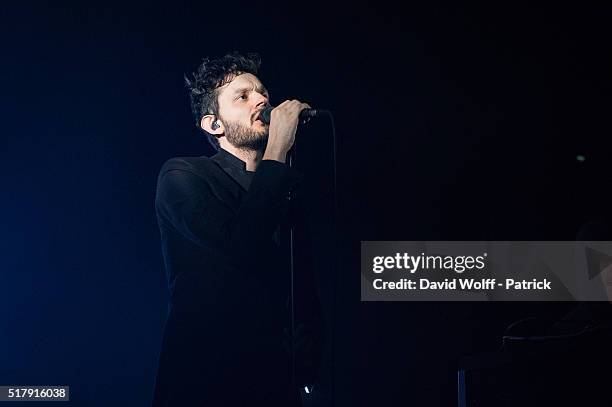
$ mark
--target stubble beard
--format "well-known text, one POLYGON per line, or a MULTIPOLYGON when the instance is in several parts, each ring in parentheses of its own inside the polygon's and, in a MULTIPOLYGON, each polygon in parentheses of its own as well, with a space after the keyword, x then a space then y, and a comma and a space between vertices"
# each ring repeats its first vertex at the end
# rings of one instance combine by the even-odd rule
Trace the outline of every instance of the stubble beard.
POLYGON ((263 130, 257 131, 241 124, 242 123, 228 121, 224 121, 225 129, 225 136, 229 143, 230 143, 238 149, 252 151, 264 151, 267 145, 268 139, 268 126, 263 130))

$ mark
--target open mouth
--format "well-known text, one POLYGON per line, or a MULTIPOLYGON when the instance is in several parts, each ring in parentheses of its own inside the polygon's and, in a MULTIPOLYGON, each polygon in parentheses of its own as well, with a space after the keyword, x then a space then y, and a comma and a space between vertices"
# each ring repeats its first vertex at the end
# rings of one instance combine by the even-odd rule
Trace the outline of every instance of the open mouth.
POLYGON ((253 117, 253 122, 259 121, 265 124, 260 118, 260 116, 262 112, 262 110, 256 112, 253 117))
POLYGON ((260 123, 263 127, 267 126, 268 125, 259 118, 256 118, 253 122, 253 124, 258 123, 260 123))

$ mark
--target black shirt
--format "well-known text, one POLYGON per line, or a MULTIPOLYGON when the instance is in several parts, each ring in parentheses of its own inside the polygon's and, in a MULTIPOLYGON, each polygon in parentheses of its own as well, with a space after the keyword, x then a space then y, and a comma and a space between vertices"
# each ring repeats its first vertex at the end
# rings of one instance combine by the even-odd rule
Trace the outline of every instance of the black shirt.
MULTIPOLYGON (((156 211, 161 235, 162 249, 170 290, 170 308, 165 328, 155 393, 154 405, 238 405, 259 400, 270 405, 288 403, 285 397, 289 387, 289 354, 282 348, 283 329, 288 327, 289 318, 287 300, 290 287, 287 252, 283 248, 280 232, 293 205, 289 198, 290 191, 300 182, 301 174, 284 164, 273 160, 261 160, 255 172, 248 172, 243 161, 223 149, 212 157, 186 157, 169 159, 162 167, 158 179, 156 198, 156 211)), ((301 287, 313 288, 310 278, 304 278, 301 287)), ((310 267, 307 261, 299 265, 310 267)))
POLYGON ((229 175, 247 191, 251 183, 255 171, 248 171, 246 168, 246 163, 237 157, 223 149, 220 149, 218 153, 212 158, 220 163, 225 172, 229 175))

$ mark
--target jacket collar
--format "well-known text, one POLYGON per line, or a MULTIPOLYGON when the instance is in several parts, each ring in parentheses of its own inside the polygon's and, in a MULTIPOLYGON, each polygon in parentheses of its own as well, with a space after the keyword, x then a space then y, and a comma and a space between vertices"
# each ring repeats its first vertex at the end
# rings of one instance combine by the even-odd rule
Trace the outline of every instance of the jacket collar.
POLYGON ((246 171, 246 163, 226 150, 220 148, 219 152, 211 157, 226 173, 244 189, 248 190, 254 172, 246 171))

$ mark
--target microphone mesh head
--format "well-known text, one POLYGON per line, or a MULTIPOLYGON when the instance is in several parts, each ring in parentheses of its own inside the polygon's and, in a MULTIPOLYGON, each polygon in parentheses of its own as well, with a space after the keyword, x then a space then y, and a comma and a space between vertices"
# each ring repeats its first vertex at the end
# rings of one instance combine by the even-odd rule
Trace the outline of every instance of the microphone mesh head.
POLYGON ((269 124, 271 119, 271 112, 274 108, 274 107, 269 105, 264 108, 260 114, 259 117, 260 120, 267 124, 269 124))

